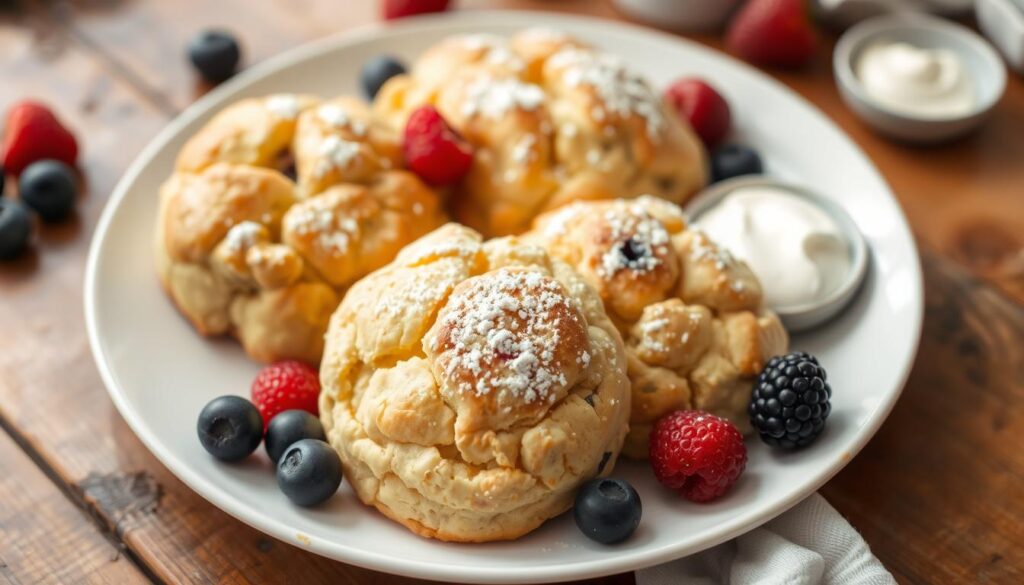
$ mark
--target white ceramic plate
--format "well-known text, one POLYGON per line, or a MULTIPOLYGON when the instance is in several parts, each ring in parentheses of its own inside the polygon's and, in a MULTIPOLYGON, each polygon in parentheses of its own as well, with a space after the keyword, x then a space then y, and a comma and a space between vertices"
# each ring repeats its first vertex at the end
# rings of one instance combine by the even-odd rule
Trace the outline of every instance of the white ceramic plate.
POLYGON ((781 513, 821 486, 859 451, 881 424, 898 397, 914 356, 922 317, 921 273, 913 240, 901 211, 882 178, 860 150, 820 112, 780 84, 720 53, 650 30, 597 20, 532 13, 467 12, 370 28, 313 43, 252 68, 197 102, 154 140, 130 168, 109 201, 93 240, 85 286, 85 312, 95 360, 117 408, 148 448, 185 483, 220 508, 272 536, 323 555, 376 570, 439 580, 481 582, 529 582, 577 579, 640 568, 693 553, 743 533, 781 513), (359 503, 347 486, 323 508, 310 510, 293 507, 279 492, 263 450, 242 465, 219 464, 203 451, 194 432, 197 413, 210 398, 226 393, 245 394, 257 368, 233 342, 202 340, 175 310, 158 285, 151 250, 159 184, 170 174, 177 149, 216 111, 237 98, 289 91, 331 95, 356 92, 358 68, 367 58, 386 51, 412 60, 418 52, 445 36, 464 32, 506 33, 537 24, 559 27, 622 56, 660 88, 681 75, 699 75, 714 81, 733 106, 738 139, 759 147, 771 175, 806 185, 840 202, 863 230, 873 251, 872 268, 862 293, 841 318, 819 331, 793 339, 793 347, 816 353, 831 374, 835 405, 824 435, 813 447, 793 456, 772 453, 755 439, 748 441, 751 459, 746 473, 728 496, 710 505, 690 504, 658 485, 645 465, 624 463, 614 471, 637 486, 644 504, 643 522, 634 537, 618 547, 603 547, 582 537, 567 514, 516 542, 460 546, 422 539, 359 503))

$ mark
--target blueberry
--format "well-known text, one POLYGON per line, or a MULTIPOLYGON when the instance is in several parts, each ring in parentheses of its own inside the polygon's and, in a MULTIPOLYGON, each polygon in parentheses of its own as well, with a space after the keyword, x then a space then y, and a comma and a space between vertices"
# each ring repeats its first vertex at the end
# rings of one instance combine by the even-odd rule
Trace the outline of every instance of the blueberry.
POLYGON ((208 403, 199 414, 197 430, 200 441, 205 450, 218 459, 225 461, 238 461, 250 455, 260 444, 263 434, 263 421, 258 409, 250 402, 242 397, 228 395, 217 398, 208 403))
POLYGON ((325 442, 317 439, 302 439, 289 446, 279 460, 277 467, 277 479, 280 490, 294 503, 301 506, 314 506, 326 500, 336 492, 342 480, 342 470, 340 458, 333 448, 325 442))
POLYGON ((324 430, 318 418, 306 411, 294 409, 284 411, 274 416, 267 427, 265 441, 266 450, 271 460, 277 465, 283 453, 289 446, 302 439, 317 439, 325 442, 326 438, 324 430))
POLYGON ((18 256, 26 249, 31 231, 31 218, 26 208, 19 202, 0 198, 0 260, 9 260, 18 256))
POLYGON ((361 70, 360 77, 361 82, 364 93, 370 100, 374 99, 377 94, 386 81, 395 76, 402 74, 406 72, 406 68, 400 61, 393 57, 388 55, 382 55, 373 58, 364 64, 361 70))
POLYGON ((764 171, 761 159, 756 151, 749 147, 737 144, 726 144, 715 149, 711 155, 711 179, 713 183, 734 177, 753 174, 760 174, 764 171))
POLYGON ((22 201, 46 222, 56 222, 64 219, 70 215, 74 207, 77 189, 75 171, 65 163, 54 160, 43 160, 31 164, 22 173, 19 179, 19 191, 22 201))
POLYGON ((241 56, 239 45, 233 36, 229 32, 218 30, 205 30, 198 35, 188 44, 188 54, 189 58, 202 77, 211 82, 218 83, 229 78, 236 72, 241 56))
POLYGON ((581 486, 575 500, 574 513, 576 523, 579 528, 588 538, 604 544, 615 544, 628 538, 636 529, 640 521, 642 513, 642 505, 638 493, 627 481, 617 479, 597 478, 587 482, 581 486))

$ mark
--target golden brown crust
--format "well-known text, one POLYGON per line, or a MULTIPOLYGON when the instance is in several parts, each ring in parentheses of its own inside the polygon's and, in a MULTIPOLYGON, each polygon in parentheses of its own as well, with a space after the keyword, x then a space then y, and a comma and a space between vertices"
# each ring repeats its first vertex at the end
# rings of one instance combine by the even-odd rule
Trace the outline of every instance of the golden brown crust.
POLYGON ((362 501, 421 535, 444 540, 474 542, 517 538, 568 508, 579 482, 611 470, 625 434, 630 402, 621 339, 592 290, 567 266, 551 259, 539 248, 509 237, 483 243, 479 233, 450 223, 405 248, 392 263, 356 283, 331 319, 321 371, 321 415, 331 443, 341 455, 346 475, 362 501))
POLYGON ((744 412, 754 378, 769 357, 785 352, 789 337, 775 314, 763 309, 760 285, 750 269, 709 240, 704 234, 687 226, 686 218, 677 206, 651 196, 631 200, 577 203, 539 217, 524 239, 541 244, 552 256, 572 264, 597 291, 625 340, 632 394, 631 429, 622 452, 632 457, 646 457, 648 436, 654 420, 679 407, 701 409, 729 418, 742 429, 750 428, 744 412))
POLYGON ((438 196, 411 173, 389 169, 397 158, 398 144, 388 127, 370 122, 368 108, 357 100, 342 98, 322 103, 309 96, 280 95, 237 102, 217 115, 181 149, 176 172, 162 185, 156 244, 158 273, 166 291, 183 314, 203 335, 233 335, 253 358, 264 362, 293 358, 316 364, 320 359, 327 322, 345 290, 357 279, 392 260, 401 247, 446 221, 438 196), (366 161, 340 166, 333 150, 318 145, 356 142, 366 161), (333 166, 326 172, 317 172, 326 159, 333 166), (295 172, 298 185, 283 172, 295 172))
POLYGON ((639 77, 618 60, 585 47, 582 43, 556 31, 526 30, 508 40, 490 35, 465 35, 448 38, 426 52, 408 74, 389 79, 374 101, 374 111, 394 128, 403 128, 410 112, 419 106, 432 103, 475 148, 475 161, 467 178, 454 191, 451 202, 454 218, 491 236, 523 232, 537 214, 577 200, 605 199, 653 194, 679 204, 706 184, 706 153, 690 127, 639 77))

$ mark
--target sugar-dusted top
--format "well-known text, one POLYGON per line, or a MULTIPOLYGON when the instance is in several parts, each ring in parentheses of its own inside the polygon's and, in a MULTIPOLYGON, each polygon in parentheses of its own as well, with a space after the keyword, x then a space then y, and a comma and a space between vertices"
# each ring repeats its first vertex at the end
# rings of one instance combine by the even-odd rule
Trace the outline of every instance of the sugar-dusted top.
POLYGON ((665 123, 661 100, 642 77, 628 69, 620 59, 614 56, 578 48, 565 48, 550 58, 548 65, 561 72, 563 82, 570 87, 588 86, 593 88, 602 105, 594 108, 590 115, 596 120, 604 119, 608 114, 615 114, 623 118, 639 116, 645 120, 648 134, 653 137, 659 135, 665 123))
POLYGON ((454 388, 461 394, 492 398, 496 404, 549 404, 559 399, 573 372, 586 367, 591 359, 586 324, 577 303, 556 280, 536 270, 505 268, 467 279, 454 291, 434 326, 439 332, 428 349, 435 354, 445 385, 454 388))

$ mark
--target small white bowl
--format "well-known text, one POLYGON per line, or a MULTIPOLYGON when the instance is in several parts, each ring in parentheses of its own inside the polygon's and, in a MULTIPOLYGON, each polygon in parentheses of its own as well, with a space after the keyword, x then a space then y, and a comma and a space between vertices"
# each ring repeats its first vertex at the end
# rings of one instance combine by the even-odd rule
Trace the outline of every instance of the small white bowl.
POLYGON ((688 204, 685 209, 693 223, 699 223, 700 215, 718 204, 732 192, 745 187, 773 187, 803 198, 822 210, 834 220, 848 243, 850 256, 850 268, 843 282, 825 298, 808 304, 793 306, 770 307, 777 314, 790 332, 804 331, 825 323, 839 314, 855 296, 867 273, 869 258, 867 242, 854 221, 839 204, 806 188, 762 176, 742 176, 720 182, 709 187, 688 204))
POLYGON ((975 5, 976 18, 980 29, 1000 50, 1012 68, 1024 75, 1024 2, 1017 0, 976 0, 975 5))
POLYGON ((728 18, 738 6, 740 0, 613 0, 617 7, 630 16, 658 27, 692 31, 711 31, 723 29, 728 18))
POLYGON ((882 134, 901 140, 919 143, 931 143, 943 141, 965 134, 978 126, 985 118, 1004 93, 1006 85, 1006 72, 1002 60, 989 43, 966 27, 938 18, 917 14, 900 14, 869 19, 850 29, 840 38, 833 55, 834 74, 844 102, 866 123, 882 134), (878 41, 906 42, 919 47, 948 49, 962 60, 976 90, 979 98, 974 108, 966 114, 953 116, 937 116, 917 115, 895 110, 879 103, 868 94, 855 72, 856 64, 865 48, 878 41))

